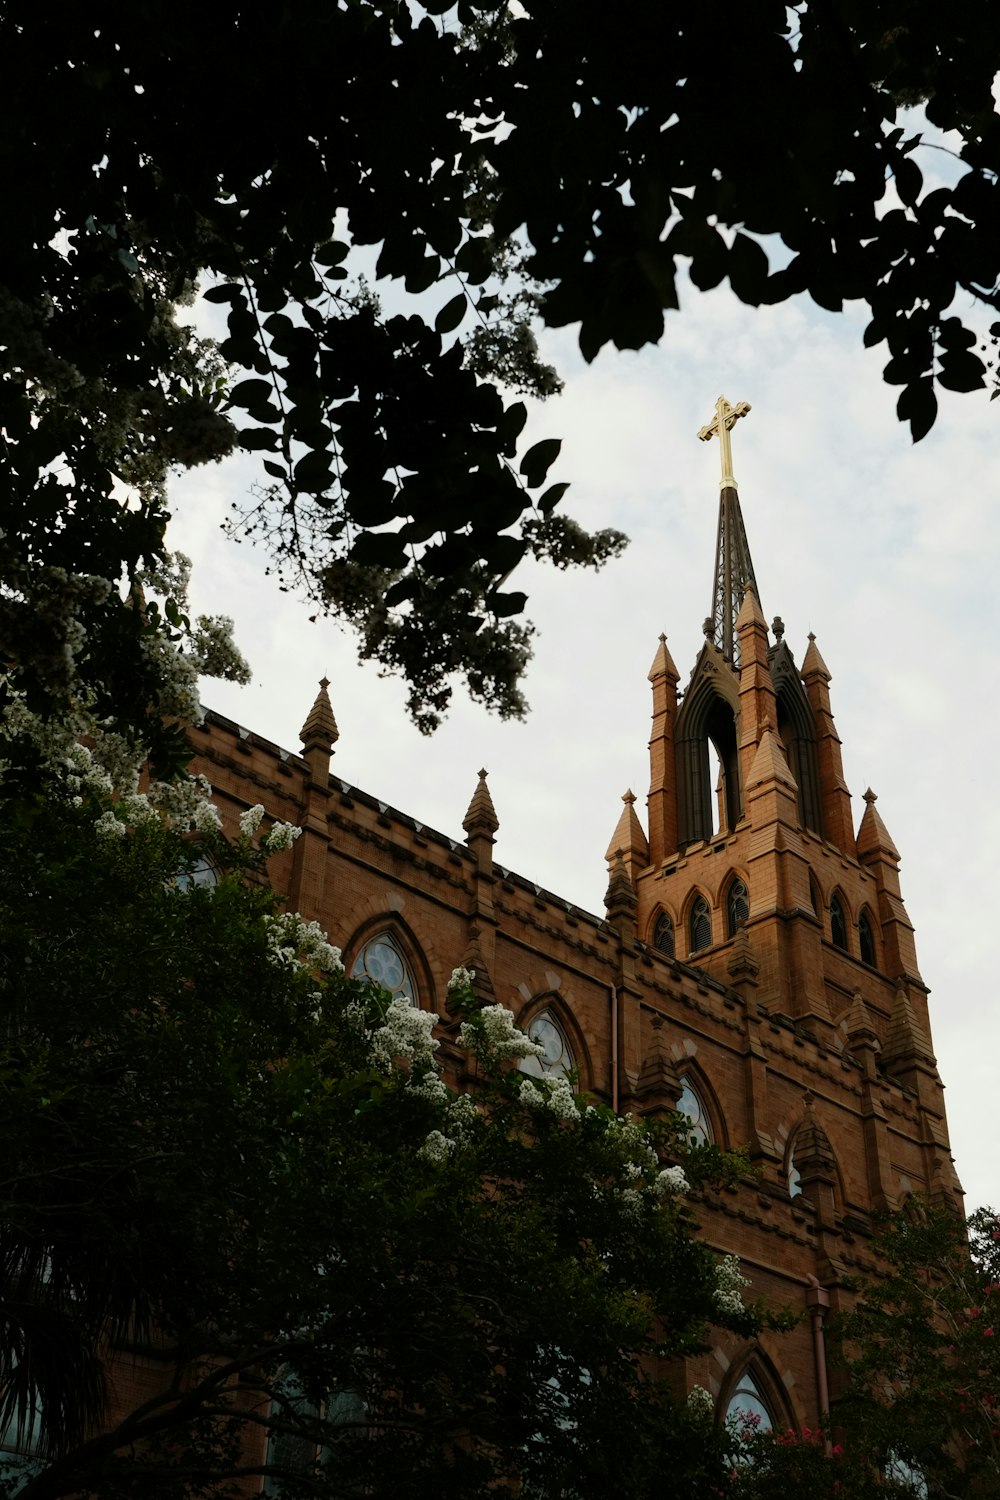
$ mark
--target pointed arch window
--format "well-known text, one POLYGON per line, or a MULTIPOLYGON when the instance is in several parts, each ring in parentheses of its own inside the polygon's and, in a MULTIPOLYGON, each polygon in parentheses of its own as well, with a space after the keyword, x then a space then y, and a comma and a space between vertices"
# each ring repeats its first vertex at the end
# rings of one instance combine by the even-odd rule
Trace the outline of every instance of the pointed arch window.
POLYGON ((707 1145, 713 1142, 713 1134, 710 1119, 702 1099, 690 1078, 686 1075, 681 1078, 682 1090, 676 1106, 677 1112, 687 1117, 691 1127, 688 1138, 692 1144, 707 1145))
POLYGON ((703 896, 699 896, 695 901, 691 909, 690 920, 690 953, 696 953, 710 946, 712 938, 710 909, 707 900, 703 896))
POLYGON ((794 1138, 789 1145, 786 1157, 786 1182, 789 1199, 793 1199, 801 1195, 800 1175, 795 1163, 795 1146, 794 1138))
POLYGON ((730 885, 727 900, 727 934, 729 938, 734 937, 738 928, 747 921, 749 913, 749 902, 747 886, 742 879, 736 878, 730 885))
POLYGON ((772 1431, 775 1425, 773 1413, 766 1402, 759 1385, 748 1369, 743 1375, 730 1398, 726 1409, 725 1420, 740 1427, 749 1426, 753 1427, 758 1431, 772 1431))
POLYGON ((653 944, 654 948, 670 957, 675 957, 675 933, 673 921, 667 913, 663 912, 659 917, 655 927, 653 944))
POLYGON ((872 967, 877 967, 877 959, 872 922, 866 909, 861 911, 858 924, 860 955, 863 962, 872 967))
POLYGON ((838 895, 834 894, 831 898, 829 910, 830 916, 831 941, 835 947, 848 952, 847 927, 843 905, 838 895))
POLYGON ((521 1059, 520 1071, 534 1076, 546 1078, 558 1078, 575 1070, 575 1063, 571 1047, 565 1032, 550 1010, 544 1010, 533 1018, 526 1029, 529 1039, 543 1047, 544 1053, 541 1058, 529 1057, 521 1059))
POLYGON ((358 954, 351 971, 352 977, 364 979, 390 992, 394 999, 404 999, 412 1005, 417 1005, 417 992, 409 967, 400 949, 388 933, 384 932, 369 940, 358 954))

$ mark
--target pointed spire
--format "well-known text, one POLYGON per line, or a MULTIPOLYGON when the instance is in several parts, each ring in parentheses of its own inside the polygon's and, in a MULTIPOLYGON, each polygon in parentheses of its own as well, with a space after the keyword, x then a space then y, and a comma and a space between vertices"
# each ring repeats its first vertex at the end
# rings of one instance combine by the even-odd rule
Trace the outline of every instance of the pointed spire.
POLYGON ((864 794, 866 809, 860 825, 857 841, 857 849, 859 858, 869 855, 881 854, 898 864, 900 857, 881 817, 875 807, 876 795, 869 787, 864 794))
POLYGON ((748 587, 759 599, 753 566, 737 493, 733 487, 721 491, 717 535, 716 557, 711 616, 711 638, 727 662, 739 666, 739 646, 737 632, 737 621, 748 587))
POLYGON ((797 789, 795 781, 780 743, 775 734, 771 723, 767 723, 754 757, 747 780, 747 792, 758 785, 769 782, 777 783, 788 788, 794 793, 797 789))
POLYGON ((808 636, 808 646, 801 671, 802 678, 807 679, 814 674, 822 677, 828 683, 831 679, 831 675, 821 654, 816 644, 816 636, 811 631, 808 636))
POLYGON ((330 754, 334 745, 339 738, 339 730, 333 712, 328 692, 329 679, 324 676, 319 682, 319 690, 309 714, 300 732, 300 738, 305 752, 318 749, 330 754))
POLYGON ((672 678, 675 682, 679 680, 679 674, 666 643, 667 639, 666 635, 661 633, 659 637, 659 645, 654 657, 648 676, 650 682, 655 682, 658 678, 666 676, 672 678))
POLYGON ((629 788, 622 797, 623 808, 605 856, 610 863, 618 852, 622 852, 627 865, 632 866, 645 867, 649 862, 649 844, 634 809, 636 799, 634 793, 629 788))
POLYGON ((715 418, 698 431, 698 438, 706 442, 714 436, 719 438, 722 470, 715 570, 711 616, 706 621, 706 634, 730 664, 739 666, 739 646, 735 624, 748 586, 758 592, 740 507, 732 463, 730 432, 738 419, 748 414, 751 408, 745 401, 732 406, 723 395, 717 399, 715 418))
POLYGON ((917 1019, 904 984, 900 983, 896 990, 892 1005, 888 1035, 882 1053, 883 1067, 890 1072, 894 1072, 900 1064, 924 1063, 933 1068, 936 1064, 929 1036, 921 1022, 917 1019))
POLYGON ((479 780, 462 824, 471 841, 473 836, 485 836, 490 838, 499 828, 499 822, 486 781, 488 773, 485 769, 481 769, 478 774, 479 780))
POLYGON ((849 1043, 861 1042, 871 1040, 877 1044, 877 1032, 869 1010, 860 992, 855 991, 851 1004, 847 1012, 844 1023, 849 1043))
POLYGON ((762 627, 766 631, 766 621, 760 606, 754 587, 748 584, 743 595, 743 601, 736 619, 735 626, 737 634, 749 625, 762 627))

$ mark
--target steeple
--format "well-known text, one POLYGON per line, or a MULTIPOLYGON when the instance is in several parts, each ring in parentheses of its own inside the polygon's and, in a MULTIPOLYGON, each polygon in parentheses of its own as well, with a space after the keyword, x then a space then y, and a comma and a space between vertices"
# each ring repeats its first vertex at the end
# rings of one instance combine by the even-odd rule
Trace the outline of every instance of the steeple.
POLYGON ((748 586, 759 597, 752 561, 739 503, 737 485, 733 472, 730 433, 736 421, 750 412, 750 405, 743 401, 732 407, 723 395, 717 399, 715 418, 699 430, 698 437, 705 442, 715 436, 719 437, 721 459, 720 500, 712 607, 706 626, 706 634, 721 652, 727 662, 738 667, 740 659, 736 623, 748 586))

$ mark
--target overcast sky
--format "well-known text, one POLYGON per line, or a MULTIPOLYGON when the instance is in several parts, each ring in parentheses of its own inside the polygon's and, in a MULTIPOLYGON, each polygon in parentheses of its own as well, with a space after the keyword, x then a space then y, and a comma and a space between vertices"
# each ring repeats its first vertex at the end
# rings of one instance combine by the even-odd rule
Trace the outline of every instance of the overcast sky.
POLYGON ((231 501, 244 498, 258 469, 248 456, 175 482, 171 544, 194 557, 193 608, 235 617, 237 640, 255 671, 250 688, 204 683, 204 702, 294 752, 320 677, 326 673, 341 734, 333 765, 337 775, 458 839, 479 766, 486 766, 499 819, 496 860, 594 913, 603 911, 606 848, 629 786, 642 812, 648 784, 649 668, 661 630, 686 683, 711 601, 719 474, 717 445, 696 440, 720 393, 754 408, 733 433, 734 465, 765 617, 780 614, 799 664, 812 630, 833 677, 830 691, 858 826, 868 785, 902 857, 903 894, 916 934, 957 1161, 969 1208, 1000 1201, 994 1161, 1000 1046, 992 925, 1000 903, 1000 796, 994 786, 1000 716, 995 674, 1000 409, 983 394, 947 398, 932 434, 915 448, 894 413, 897 392, 881 382, 884 351, 863 351, 864 312, 830 315, 806 300, 756 311, 739 305, 725 288, 706 295, 690 290, 660 347, 636 354, 607 351, 589 368, 580 360, 572 330, 544 336, 543 351, 567 379, 565 394, 532 412, 526 439, 559 435, 564 451, 549 478, 573 481, 564 506, 586 526, 618 526, 633 539, 625 557, 595 576, 524 566, 511 586, 526 588, 539 634, 526 688, 532 711, 524 724, 502 724, 457 696, 449 721, 428 740, 408 724, 401 685, 356 662, 352 638, 331 622, 308 623, 309 609, 264 577, 264 555, 226 540, 219 529, 231 501))

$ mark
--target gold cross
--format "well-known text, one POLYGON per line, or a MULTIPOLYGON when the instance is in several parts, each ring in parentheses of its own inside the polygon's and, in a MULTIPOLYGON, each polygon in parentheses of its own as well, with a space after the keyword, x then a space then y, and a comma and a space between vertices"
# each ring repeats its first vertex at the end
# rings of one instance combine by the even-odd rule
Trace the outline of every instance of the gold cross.
POLYGON ((702 427, 697 434, 700 440, 709 441, 714 436, 719 436, 721 451, 722 473, 720 488, 738 488, 733 474, 730 432, 736 421, 749 413, 751 409, 750 404, 744 401, 732 407, 724 396, 720 396, 716 403, 716 414, 712 422, 702 427))

